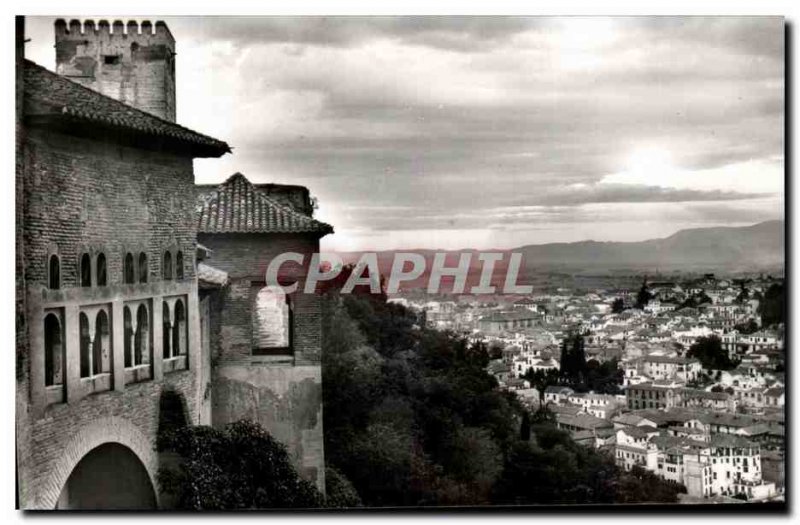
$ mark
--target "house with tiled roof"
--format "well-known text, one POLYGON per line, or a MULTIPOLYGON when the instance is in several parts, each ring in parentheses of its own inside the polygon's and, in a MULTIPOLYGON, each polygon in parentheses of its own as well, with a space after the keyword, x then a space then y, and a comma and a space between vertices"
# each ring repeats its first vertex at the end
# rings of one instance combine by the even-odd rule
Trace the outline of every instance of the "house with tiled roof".
POLYGON ((208 318, 209 352, 215 365, 211 381, 215 424, 224 424, 257 414, 257 419, 281 441, 288 444, 290 454, 305 476, 321 483, 324 467, 320 444, 322 439, 321 404, 318 396, 300 391, 321 388, 321 296, 316 293, 304 293, 305 283, 313 256, 319 252, 320 239, 334 231, 331 226, 313 217, 314 207, 306 188, 253 183, 241 173, 234 173, 219 185, 195 187, 196 209, 195 222, 198 240, 210 253, 203 261, 203 274, 212 278, 219 271, 226 276, 225 286, 201 290, 201 300, 208 303, 211 311, 208 318), (317 414, 315 418, 296 418, 296 413, 278 405, 266 407, 259 404, 261 395, 283 400, 298 395, 305 399, 315 399, 315 405, 303 408, 317 414), (267 282, 267 270, 276 258, 289 253, 297 254, 302 261, 281 264, 275 282, 267 282), (242 399, 242 390, 263 393, 242 399))

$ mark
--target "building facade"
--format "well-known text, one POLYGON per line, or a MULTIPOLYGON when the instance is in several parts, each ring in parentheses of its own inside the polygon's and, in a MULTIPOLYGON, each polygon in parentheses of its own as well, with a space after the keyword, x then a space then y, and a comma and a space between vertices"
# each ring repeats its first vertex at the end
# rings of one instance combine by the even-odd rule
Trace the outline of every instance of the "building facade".
MULTIPOLYGON (((288 338, 292 364, 281 354, 267 366, 235 368, 242 339, 234 321, 244 308, 261 312, 272 327, 282 310, 255 308, 241 278, 265 274, 253 257, 266 257, 292 246, 316 252, 320 231, 310 235, 287 232, 246 242, 224 238, 210 239, 217 252, 198 247, 199 220, 193 169, 194 158, 215 158, 231 152, 226 143, 175 124, 174 41, 164 23, 56 21, 55 34, 58 75, 24 59, 24 20, 19 18, 17 32, 16 212, 17 286, 16 454, 19 506, 25 509, 82 508, 156 508, 170 505, 159 491, 156 477, 161 458, 154 447, 159 428, 166 420, 197 424, 223 424, 241 417, 256 419, 294 452, 299 472, 324 489, 321 413, 320 323, 318 306, 297 299, 288 338), (196 253, 211 254, 230 274, 204 266, 199 280, 196 253), (258 378, 250 383, 270 389, 254 402, 238 377, 258 378), (213 273, 226 276, 219 286, 198 288, 213 273), (302 421, 298 431, 286 421, 302 421), (305 457, 317 458, 309 467, 305 457)), ((279 228, 285 220, 317 222, 288 207, 276 206, 279 228)), ((265 194, 297 193, 294 189, 265 184, 265 194)))

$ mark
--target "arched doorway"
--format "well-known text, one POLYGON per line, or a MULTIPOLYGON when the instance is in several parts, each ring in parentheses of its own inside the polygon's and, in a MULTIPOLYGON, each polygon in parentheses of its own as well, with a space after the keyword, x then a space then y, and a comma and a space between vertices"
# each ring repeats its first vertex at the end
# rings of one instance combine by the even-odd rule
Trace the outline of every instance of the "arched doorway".
POLYGON ((149 475, 145 467, 134 452, 127 447, 118 443, 104 443, 89 451, 78 463, 69 476, 60 494, 56 505, 56 509, 157 509, 155 492, 149 475))

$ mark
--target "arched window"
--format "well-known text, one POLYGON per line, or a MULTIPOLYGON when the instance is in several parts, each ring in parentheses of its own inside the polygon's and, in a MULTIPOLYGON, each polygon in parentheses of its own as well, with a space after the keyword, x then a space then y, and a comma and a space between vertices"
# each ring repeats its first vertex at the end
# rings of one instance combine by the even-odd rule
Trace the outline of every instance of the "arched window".
POLYGON ((135 365, 142 365, 150 363, 150 342, 149 319, 148 311, 146 306, 142 304, 137 308, 137 330, 135 340, 135 350, 134 355, 135 365))
POLYGON ((162 276, 164 280, 171 280, 173 272, 172 271, 172 259, 171 252, 166 251, 163 257, 162 272, 162 276))
POLYGON ((64 350, 62 342, 62 337, 61 324, 58 317, 54 314, 50 313, 45 317, 44 324, 45 352, 45 386, 49 386, 62 385, 64 376, 64 350))
POLYGON ((181 251, 178 251, 176 255, 175 265, 176 267, 176 279, 181 280, 184 278, 184 268, 183 255, 181 251))
POLYGON ((53 254, 49 257, 48 270, 48 288, 56 290, 60 289, 60 261, 58 255, 53 254))
POLYGON ((107 266, 105 254, 101 253, 97 257, 97 264, 96 268, 97 274, 97 286, 107 286, 107 266))
POLYGON ((148 268, 147 257, 146 253, 142 252, 139 255, 139 283, 147 283, 148 277, 148 268))
POLYGON ((172 355, 171 348, 171 334, 170 311, 168 304, 164 301, 162 310, 163 312, 163 327, 162 331, 163 359, 169 359, 172 355))
POLYGON ((172 340, 172 357, 186 354, 186 319, 184 307, 182 301, 178 300, 175 304, 174 320, 172 340))
POLYGON ((93 344, 92 359, 92 371, 93 375, 111 372, 111 361, 110 334, 108 316, 104 310, 100 310, 97 315, 95 326, 95 336, 93 344))
POLYGON ((133 333, 131 312, 128 306, 124 306, 123 320, 124 328, 124 366, 128 368, 133 366, 131 342, 133 333))
POLYGON ((91 259, 88 253, 84 253, 81 257, 80 266, 80 272, 81 276, 80 281, 82 287, 91 287, 91 259))
POLYGON ((134 276, 134 261, 132 253, 126 253, 124 261, 124 284, 131 284, 135 283, 134 276))
POLYGON ((79 316, 79 332, 80 354, 80 378, 91 377, 91 340, 89 332, 89 323, 88 318, 85 313, 81 312, 79 316))
POLYGON ((291 342, 291 311, 288 297, 279 286, 265 286, 259 290, 255 297, 253 321, 253 339, 254 343, 253 354, 258 355, 281 353, 290 350, 291 342))

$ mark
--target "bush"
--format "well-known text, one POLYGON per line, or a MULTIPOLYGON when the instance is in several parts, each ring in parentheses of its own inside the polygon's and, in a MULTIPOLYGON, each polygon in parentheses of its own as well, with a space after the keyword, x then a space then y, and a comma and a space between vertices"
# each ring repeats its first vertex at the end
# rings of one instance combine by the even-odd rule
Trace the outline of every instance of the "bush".
POLYGON ((332 508, 350 508, 363 506, 361 499, 350 481, 337 469, 329 466, 325 471, 326 491, 325 506, 332 508))
POLYGON ((284 446, 276 440, 258 423, 244 420, 227 425, 223 430, 205 426, 187 426, 160 432, 157 441, 158 450, 174 452, 181 458, 176 465, 162 466, 158 474, 159 487, 166 493, 174 497, 178 508, 190 510, 253 509, 270 508, 306 508, 322 506, 323 498, 313 484, 299 477, 294 469, 284 446))

